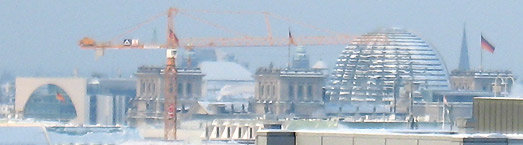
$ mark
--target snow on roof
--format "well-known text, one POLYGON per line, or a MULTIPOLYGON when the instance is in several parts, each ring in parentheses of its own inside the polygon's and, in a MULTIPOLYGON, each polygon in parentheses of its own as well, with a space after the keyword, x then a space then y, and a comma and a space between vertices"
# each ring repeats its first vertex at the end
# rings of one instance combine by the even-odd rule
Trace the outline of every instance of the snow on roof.
POLYGON ((203 79, 206 80, 220 80, 239 81, 253 81, 252 74, 246 69, 240 65, 236 63, 232 62, 215 62, 207 61, 200 63, 201 72, 205 75, 203 79))

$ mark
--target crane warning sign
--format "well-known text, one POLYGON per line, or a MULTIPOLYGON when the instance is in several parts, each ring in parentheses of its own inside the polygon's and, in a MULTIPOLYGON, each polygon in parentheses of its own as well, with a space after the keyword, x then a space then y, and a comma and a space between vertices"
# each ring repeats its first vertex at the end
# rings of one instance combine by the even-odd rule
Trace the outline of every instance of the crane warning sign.
POLYGON ((130 39, 124 39, 123 41, 123 45, 126 46, 131 46, 132 44, 132 40, 130 39))

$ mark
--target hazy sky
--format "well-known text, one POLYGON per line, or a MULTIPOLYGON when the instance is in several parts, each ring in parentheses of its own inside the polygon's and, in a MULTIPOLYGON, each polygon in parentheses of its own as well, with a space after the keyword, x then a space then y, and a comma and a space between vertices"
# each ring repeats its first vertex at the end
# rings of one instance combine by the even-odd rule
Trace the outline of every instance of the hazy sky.
MULTIPOLYGON (((449 0, 425 1, 413 0, 366 0, 356 1, 334 0, 321 1, 303 0, 290 1, 280 0, 251 1, 241 0, 212 0, 158 1, 128 0, 92 1, 48 1, 44 0, 26 1, 16 1, 0 0, 0 72, 10 72, 19 76, 70 76, 74 68, 78 68, 80 75, 87 76, 94 72, 100 72, 115 76, 118 69, 125 75, 131 75, 139 65, 161 65, 165 63, 163 50, 142 50, 108 51, 104 57, 95 62, 93 51, 81 50, 77 45, 78 41, 85 36, 93 37, 98 40, 108 40, 112 38, 154 15, 162 12, 172 6, 187 9, 257 11, 266 11, 295 19, 324 28, 353 35, 359 35, 381 27, 402 27, 416 34, 440 51, 450 70, 457 68, 463 26, 466 21, 471 66, 477 68, 479 64, 480 48, 480 33, 484 34, 496 47, 495 54, 484 53, 484 68, 489 69, 508 69, 514 71, 519 76, 523 75, 523 51, 521 43, 523 36, 523 8, 523 1, 467 0, 463 1, 449 0)), ((286 47, 280 48, 235 48, 221 49, 222 51, 235 54, 241 62, 248 62, 251 70, 274 61, 276 66, 285 66, 287 58, 286 47)), ((263 17, 248 15, 212 15, 194 14, 205 19, 254 36, 262 36, 266 34, 263 17)), ((176 31, 180 38, 195 37, 230 36, 231 35, 181 16, 176 21, 176 31)), ((321 59, 332 67, 344 46, 323 46, 305 47, 313 62, 321 59)), ((165 34, 165 19, 160 19, 125 37, 129 38, 138 38, 142 41, 151 41, 154 29, 158 30, 158 40, 163 41, 165 34)), ((274 19, 271 22, 275 36, 286 37, 288 27, 292 27, 294 36, 324 34, 293 24, 274 19)))

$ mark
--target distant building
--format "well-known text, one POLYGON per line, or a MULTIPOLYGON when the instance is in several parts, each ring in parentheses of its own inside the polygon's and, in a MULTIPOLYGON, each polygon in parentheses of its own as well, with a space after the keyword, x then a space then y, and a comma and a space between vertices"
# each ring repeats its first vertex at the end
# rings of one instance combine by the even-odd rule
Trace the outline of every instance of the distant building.
POLYGON ((494 95, 494 93, 493 92, 479 91, 469 91, 449 90, 425 90, 421 92, 425 101, 430 102, 443 102, 443 98, 446 97, 447 101, 450 102, 467 102, 471 103, 473 102, 475 97, 489 97, 494 95))
POLYGON ((486 71, 481 69, 479 70, 470 70, 467 42, 466 31, 467 30, 463 29, 463 35, 461 51, 459 65, 457 69, 451 72, 450 77, 451 86, 453 90, 464 91, 474 91, 493 92, 495 96, 508 96, 514 83, 515 83, 515 78, 511 71, 486 71))
POLYGON ((462 71, 456 70, 451 72, 451 79, 452 89, 456 90, 465 91, 478 91, 493 92, 495 96, 508 96, 510 93, 512 87, 515 82, 515 78, 511 71, 486 71, 478 70, 462 71))
POLYGON ((0 118, 13 118, 14 116, 14 105, 10 104, 0 104, 0 118))
POLYGON ((6 82, 1 84, 0 85, 0 104, 7 104, 12 105, 14 104, 15 94, 15 89, 14 82, 6 82))
MULTIPOLYGON (((139 67, 135 76, 137 77, 136 86, 136 97, 130 101, 132 106, 128 112, 128 117, 129 125, 136 127, 149 126, 163 126, 164 98, 164 89, 165 85, 162 67, 143 66, 139 67)), ((177 94, 177 109, 182 113, 186 111, 188 107, 195 105, 198 100, 202 98, 202 77, 204 76, 199 69, 195 68, 193 69, 177 69, 177 88, 178 86, 177 94)))
POLYGON ((126 116, 128 105, 127 96, 118 96, 98 95, 90 95, 90 111, 89 120, 90 124, 109 125, 126 125, 127 115, 126 116))
POLYGON ((322 87, 324 84, 325 76, 321 71, 315 70, 307 70, 281 69, 269 67, 270 68, 259 68, 256 72, 255 76, 256 80, 255 87, 255 92, 253 106, 253 111, 258 114, 267 114, 286 115, 293 114, 301 116, 309 116, 323 108, 322 87))
POLYGON ((89 119, 91 124, 112 125, 120 124, 121 125, 125 125, 127 120, 127 111, 131 105, 131 99, 135 98, 136 90, 136 79, 128 78, 111 78, 107 79, 101 78, 95 78, 88 81, 87 92, 90 97, 90 114, 89 119))
POLYGON ((134 79, 94 79, 89 81, 83 78, 17 78, 16 81, 17 86, 16 93, 15 109, 16 115, 20 118, 30 118, 41 121, 54 121, 77 124, 88 125, 86 124, 114 125, 118 124, 122 125, 126 125, 126 115, 129 104, 129 95, 133 95, 135 91, 134 87, 136 83, 134 79))
POLYGON ((293 57, 291 68, 294 69, 309 69, 310 67, 309 62, 309 58, 303 46, 298 46, 296 49, 296 53, 293 57))
POLYGON ((17 115, 24 118, 33 118, 37 120, 59 121, 64 122, 69 122, 79 124, 89 124, 89 97, 87 94, 87 83, 86 79, 80 78, 16 78, 16 89, 15 110, 17 115))
POLYGON ((216 61, 218 60, 217 53, 215 49, 194 49, 190 50, 184 50, 181 57, 183 59, 180 59, 179 63, 177 66, 180 68, 195 68, 199 66, 202 62, 207 61, 216 61))
POLYGON ((87 92, 90 95, 101 94, 106 95, 110 95, 129 96, 134 97, 136 94, 136 79, 132 78, 93 78, 95 79, 90 79, 87 86, 88 87, 87 92))
POLYGON ((413 99, 417 102, 422 101, 422 97, 419 91, 432 89, 441 90, 449 89, 450 86, 447 71, 447 69, 437 51, 426 42, 417 36, 405 30, 396 28, 387 28, 366 34, 361 37, 354 40, 341 54, 335 66, 326 89, 326 94, 329 98, 329 102, 341 104, 364 104, 393 105, 395 100, 399 99, 400 89, 408 84, 414 84, 416 88, 412 91, 413 99))

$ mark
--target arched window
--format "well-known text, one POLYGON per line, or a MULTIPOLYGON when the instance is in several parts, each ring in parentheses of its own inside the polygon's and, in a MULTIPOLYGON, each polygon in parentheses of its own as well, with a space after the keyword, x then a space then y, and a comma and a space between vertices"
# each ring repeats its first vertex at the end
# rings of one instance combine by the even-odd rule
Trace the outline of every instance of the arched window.
POLYGON ((26 104, 24 110, 24 117, 29 118, 34 118, 38 120, 45 120, 54 121, 67 122, 77 117, 76 111, 74 106, 69 95, 61 88, 55 85, 50 84, 39 87, 35 90, 31 95, 26 104))

